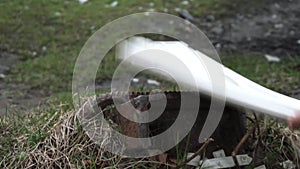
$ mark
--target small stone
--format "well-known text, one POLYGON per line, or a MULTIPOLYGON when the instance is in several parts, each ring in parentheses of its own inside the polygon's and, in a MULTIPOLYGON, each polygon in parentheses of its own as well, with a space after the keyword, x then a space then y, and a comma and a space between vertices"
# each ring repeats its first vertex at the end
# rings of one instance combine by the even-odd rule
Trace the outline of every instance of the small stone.
POLYGON ((211 22, 215 20, 215 17, 212 15, 208 15, 207 17, 207 21, 211 22))
POLYGON ((295 35, 295 30, 294 32, 293 30, 288 33, 291 35, 295 35))
POLYGON ((223 29, 222 26, 215 26, 217 27, 213 27, 211 30, 212 32, 218 35, 222 33, 223 33, 223 29))
POLYGON ((193 21, 194 19, 194 17, 188 12, 190 11, 188 11, 184 9, 180 11, 180 16, 184 18, 185 19, 190 20, 188 21, 193 21))
POLYGON ((221 45, 222 44, 218 43, 214 46, 219 50, 221 49, 221 45))
POLYGON ((279 29, 283 28, 283 24, 279 23, 281 24, 276 24, 273 26, 277 29, 279 29))
POLYGON ((277 3, 274 4, 275 8, 280 9, 280 5, 277 3))

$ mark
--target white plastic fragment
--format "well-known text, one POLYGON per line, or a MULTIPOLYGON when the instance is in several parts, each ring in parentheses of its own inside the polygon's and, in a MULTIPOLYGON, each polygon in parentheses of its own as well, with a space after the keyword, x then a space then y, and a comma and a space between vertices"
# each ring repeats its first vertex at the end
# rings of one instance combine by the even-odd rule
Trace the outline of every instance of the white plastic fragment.
POLYGON ((110 5, 110 7, 116 7, 118 5, 118 1, 113 1, 110 5))
MULTIPOLYGON (((227 168, 234 167, 235 165, 233 158, 234 157, 229 156, 228 157, 224 157, 218 158, 208 159, 203 162, 202 167, 205 168, 217 168, 215 169, 227 168)), ((252 158, 247 155, 237 155, 238 164, 241 166, 249 165, 251 163, 252 159, 252 158)), ((202 162, 203 161, 200 161, 200 165, 202 162)))
POLYGON ((60 17, 61 15, 61 13, 60 12, 56 12, 53 14, 57 17, 60 17))
POLYGON ((213 157, 216 158, 225 157, 226 156, 224 151, 222 148, 221 150, 215 151, 213 153, 213 157))
POLYGON ((266 166, 264 165, 260 165, 260 166, 253 168, 256 169, 266 169, 266 166))
POLYGON ((83 4, 89 1, 87 0, 79 0, 77 1, 81 4, 83 4))
POLYGON ((186 1, 182 1, 181 4, 184 5, 188 5, 189 3, 189 2, 185 0, 186 1))
POLYGON ((32 56, 36 56, 37 54, 36 50, 35 52, 34 50, 32 53, 32 56))
POLYGON ((292 161, 288 160, 286 161, 285 161, 279 164, 285 169, 295 169, 296 167, 294 163, 292 161))
POLYGON ((147 84, 152 85, 154 85, 159 86, 160 84, 161 83, 155 80, 149 79, 147 79, 147 84))
POLYGON ((0 73, 0 79, 4 79, 6 76, 4 74, 0 73))
MULTIPOLYGON (((188 161, 187 165, 194 166, 199 166, 200 158, 200 156, 197 156, 189 162, 188 161)), ((188 153, 187 155, 187 159, 188 158, 194 155, 194 153, 188 153)))
POLYGON ((270 62, 280 62, 280 58, 278 58, 278 57, 266 54, 265 53, 265 58, 270 62))
POLYGON ((297 44, 300 44, 300 40, 297 40, 297 44))
POLYGON ((133 77, 132 82, 137 83, 139 82, 139 79, 138 78, 134 78, 133 77))
MULTIPOLYGON (((186 164, 193 166, 204 168, 211 168, 218 169, 234 167, 235 165, 234 161, 232 156, 224 157, 209 159, 200 160, 200 156, 197 156, 188 163, 186 164)), ((246 155, 238 155, 236 156, 239 164, 241 166, 245 166, 250 164, 252 160, 252 158, 245 154, 246 155)), ((192 153, 188 153, 188 158, 192 156, 194 154, 192 153)))

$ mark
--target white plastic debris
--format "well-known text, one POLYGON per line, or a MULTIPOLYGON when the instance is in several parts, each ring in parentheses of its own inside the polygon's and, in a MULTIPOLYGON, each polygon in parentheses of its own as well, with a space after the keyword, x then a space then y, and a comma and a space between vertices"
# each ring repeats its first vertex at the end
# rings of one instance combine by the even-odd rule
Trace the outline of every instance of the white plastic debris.
POLYGON ((81 4, 83 4, 89 1, 87 0, 79 0, 77 1, 81 4))
POLYGON ((140 81, 138 78, 134 78, 133 77, 132 82, 137 83, 140 81))
POLYGON ((32 56, 36 56, 37 54, 36 50, 35 52, 34 50, 32 53, 32 56))
POLYGON ((61 13, 60 12, 56 12, 55 11, 54 16, 59 17, 61 16, 61 13))
MULTIPOLYGON (((215 169, 227 168, 234 167, 235 165, 233 158, 234 157, 229 156, 228 157, 224 157, 218 158, 208 159, 202 162, 201 160, 200 163, 201 165, 202 163, 202 167, 205 168, 217 168, 215 169)), ((252 160, 252 158, 247 155, 236 155, 238 163, 241 166, 245 166, 250 164, 252 160)))
POLYGON ((265 165, 260 165, 260 166, 253 168, 256 169, 267 169, 265 165))
POLYGON ((297 44, 300 44, 300 40, 297 40, 297 44))
MULTIPOLYGON (((187 163, 188 165, 193 166, 205 168, 211 168, 218 169, 234 167, 235 165, 234 161, 232 156, 224 157, 209 159, 200 160, 200 158, 201 157, 197 156, 188 163, 187 163)), ((252 160, 252 158, 247 155, 236 155, 238 163, 241 166, 245 166, 250 164, 252 160)), ((192 156, 194 154, 192 153, 188 153, 188 158, 192 156)))
POLYGON ((267 54, 265 54, 265 58, 270 62, 280 62, 280 58, 278 58, 278 57, 267 54))
POLYGON ((181 4, 184 5, 188 5, 190 3, 187 1, 182 1, 181 4))
MULTIPOLYGON (((153 41, 149 39, 139 37, 135 37, 124 41, 117 46, 117 57, 132 66, 140 68, 147 68, 151 67, 157 70, 165 70, 161 71, 150 70, 154 74, 158 75, 167 80, 169 79, 169 75, 163 72, 169 72, 169 74, 176 75, 177 83, 185 86, 195 91, 198 91, 209 94, 213 94, 218 97, 226 97, 226 101, 233 104, 239 105, 252 110, 285 119, 296 117, 296 112, 300 111, 299 104, 300 106, 300 100, 295 99, 270 90, 246 78, 226 67, 215 61, 199 51, 189 48, 187 44, 177 41, 153 41), (223 70, 225 81, 225 94, 219 91, 212 90, 210 76, 202 62, 199 61, 199 57, 212 65, 208 65, 217 68, 219 67, 223 70), (173 65, 171 61, 173 57, 179 61, 185 64, 185 67, 173 65), (192 83, 186 75, 187 68, 194 80, 192 83), (153 55, 153 51, 164 51, 153 55), (130 59, 126 59, 129 57, 130 55, 130 59)), ((221 84, 213 84, 217 86, 221 84)))
POLYGON ((279 164, 285 169, 295 169, 296 167, 296 166, 292 161, 288 160, 286 161, 285 161, 279 164))
POLYGON ((149 79, 147 79, 147 84, 152 85, 159 86, 160 84, 161 83, 155 80, 149 79))
POLYGON ((110 7, 116 7, 118 5, 118 1, 113 1, 110 5, 110 7))
POLYGON ((213 157, 216 158, 225 157, 226 156, 224 151, 222 148, 221 150, 215 151, 213 153, 213 157))
MULTIPOLYGON (((199 166, 200 161, 200 159, 201 161, 200 156, 196 156, 196 157, 192 159, 192 160, 187 163, 187 165, 194 166, 199 166)), ((187 156, 188 159, 190 157, 195 154, 193 153, 188 153, 187 156)))
POLYGON ((4 74, 0 73, 0 79, 4 79, 6 76, 4 74))

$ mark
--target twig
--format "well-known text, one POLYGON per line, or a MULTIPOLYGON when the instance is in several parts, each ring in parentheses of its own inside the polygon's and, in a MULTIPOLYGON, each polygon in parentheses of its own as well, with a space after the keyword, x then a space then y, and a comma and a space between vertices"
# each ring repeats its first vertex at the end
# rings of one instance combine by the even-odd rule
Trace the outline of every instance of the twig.
POLYGON ((206 140, 204 144, 200 147, 200 149, 196 151, 193 155, 182 162, 178 165, 177 166, 175 169, 178 169, 184 166, 189 162, 194 159, 194 158, 202 153, 209 144, 210 142, 215 141, 211 138, 210 138, 206 140))
POLYGON ((235 148, 233 152, 232 151, 232 156, 235 163, 237 169, 240 169, 240 167, 236 156, 240 148, 245 142, 250 135, 254 130, 256 127, 256 125, 254 125, 251 129, 247 131, 247 132, 242 138, 238 144, 235 148))

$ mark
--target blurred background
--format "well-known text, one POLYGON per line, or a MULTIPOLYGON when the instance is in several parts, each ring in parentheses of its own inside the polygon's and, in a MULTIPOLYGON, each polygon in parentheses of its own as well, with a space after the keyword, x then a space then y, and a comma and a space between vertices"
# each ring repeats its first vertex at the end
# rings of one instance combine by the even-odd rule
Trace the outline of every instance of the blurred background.
MULTIPOLYGON (((104 25, 122 16, 138 12, 153 11, 168 13, 179 16, 188 20, 200 28, 208 37, 219 52, 223 64, 256 82, 282 93, 299 97, 299 56, 300 36, 298 19, 300 14, 299 9, 300 5, 299 1, 293 0, 286 1, 268 0, 261 1, 231 0, 222 1, 218 0, 167 0, 159 1, 133 0, 129 1, 121 0, 116 1, 110 0, 97 1, 93 0, 44 0, 40 1, 34 0, 23 1, 3 0, 0 3, 1 10, 0 27, 0 87, 1 91, 0 98, 1 113, 5 112, 7 108, 17 107, 26 110, 30 107, 35 106, 49 97, 64 101, 68 101, 70 97, 71 81, 73 68, 77 56, 82 46, 93 33, 104 25)), ((108 57, 105 62, 99 70, 97 81, 101 85, 108 84, 117 62, 112 57, 108 57)), ((114 56, 114 50, 107 55, 114 56)), ((165 40, 161 36, 158 40, 165 40)))

